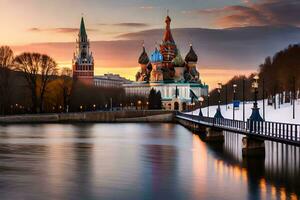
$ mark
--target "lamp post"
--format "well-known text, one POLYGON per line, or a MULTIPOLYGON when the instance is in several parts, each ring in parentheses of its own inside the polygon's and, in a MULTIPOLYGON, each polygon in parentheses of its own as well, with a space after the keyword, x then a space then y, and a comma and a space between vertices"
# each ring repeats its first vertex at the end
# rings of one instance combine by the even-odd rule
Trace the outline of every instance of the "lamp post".
POLYGON ((113 99, 111 97, 110 100, 110 110, 113 111, 113 101, 112 103, 113 99))
POLYGON ((209 117, 209 113, 210 103, 210 96, 208 93, 207 98, 207 105, 208 103, 207 108, 207 117, 209 117))
POLYGON ((203 117, 202 109, 201 109, 203 101, 204 101, 204 98, 202 96, 199 98, 200 104, 199 113, 199 117, 203 117))
POLYGON ((250 120, 255 121, 263 121, 263 119, 260 115, 257 101, 258 89, 258 84, 259 76, 257 75, 256 74, 253 78, 252 88, 254 89, 254 101, 252 111, 252 113, 250 117, 250 120))
POLYGON ((263 98, 262 96, 263 102, 263 120, 265 120, 265 84, 264 77, 262 81, 263 93, 263 98))
POLYGON ((225 100, 226 110, 227 112, 227 108, 228 100, 227 102, 228 97, 228 93, 227 90, 228 92, 227 87, 227 83, 225 86, 225 100))
POLYGON ((243 78, 242 85, 243 100, 243 120, 245 123, 245 78, 243 78))
POLYGON ((193 102, 191 106, 192 106, 192 114, 193 116, 194 110, 195 103, 193 102))
POLYGON ((214 116, 214 118, 224 118, 221 113, 220 102, 221 104, 221 95, 222 83, 218 83, 218 89, 217 87, 218 91, 218 107, 216 112, 214 116))
POLYGON ((295 102, 297 98, 296 97, 296 81, 294 76, 293 78, 293 119, 295 119, 295 102))
POLYGON ((141 100, 138 100, 138 104, 140 108, 141 111, 142 109, 141 104, 142 104, 141 100))
POLYGON ((236 91, 237 85, 235 84, 233 84, 233 120, 235 120, 235 105, 236 95, 236 91))

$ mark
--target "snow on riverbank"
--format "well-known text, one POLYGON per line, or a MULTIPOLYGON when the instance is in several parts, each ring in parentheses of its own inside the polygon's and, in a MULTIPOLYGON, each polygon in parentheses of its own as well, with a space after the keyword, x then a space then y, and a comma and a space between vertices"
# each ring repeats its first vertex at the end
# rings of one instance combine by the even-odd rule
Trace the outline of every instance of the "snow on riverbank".
MULTIPOLYGON (((300 101, 296 102, 295 113, 297 118, 293 119, 293 107, 290 103, 286 103, 282 105, 281 104, 279 109, 277 105, 277 107, 275 111, 274 106, 268 106, 267 104, 267 100, 265 100, 265 120, 267 121, 280 122, 285 123, 300 124, 300 101)), ((233 115, 232 104, 228 104, 227 107, 227 111, 225 105, 221 105, 221 112, 224 117, 225 118, 232 119, 233 115)), ((245 119, 249 118, 252 112, 253 102, 249 102, 245 104, 245 119)), ((235 110, 235 119, 239 120, 243 120, 243 105, 241 101, 240 108, 235 110)), ((210 106, 209 109, 209 117, 213 117, 216 112, 216 110, 217 106, 210 106)), ((260 109, 260 113, 263 118, 263 102, 262 100, 258 102, 258 106, 260 109)), ((201 109, 204 116, 207 116, 207 107, 201 109)), ((189 112, 195 114, 193 115, 198 115, 199 113, 199 109, 196 110, 192 112, 189 112)))

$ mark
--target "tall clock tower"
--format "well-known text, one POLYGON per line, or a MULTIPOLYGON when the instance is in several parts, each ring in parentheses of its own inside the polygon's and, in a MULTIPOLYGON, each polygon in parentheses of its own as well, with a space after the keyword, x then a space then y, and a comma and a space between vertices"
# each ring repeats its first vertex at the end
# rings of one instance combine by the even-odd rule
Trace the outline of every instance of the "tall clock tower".
POLYGON ((83 17, 81 18, 81 22, 80 29, 78 34, 78 38, 76 41, 76 52, 74 52, 73 61, 72 59, 73 73, 73 78, 87 84, 91 84, 92 85, 94 81, 94 61, 92 53, 90 50, 90 45, 86 31, 83 17))

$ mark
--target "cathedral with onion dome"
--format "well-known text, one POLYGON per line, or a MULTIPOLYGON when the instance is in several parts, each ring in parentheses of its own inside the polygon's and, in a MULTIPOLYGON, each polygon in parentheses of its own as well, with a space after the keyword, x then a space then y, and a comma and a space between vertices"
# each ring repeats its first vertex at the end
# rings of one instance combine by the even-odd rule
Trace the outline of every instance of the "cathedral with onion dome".
POLYGON ((208 86, 201 82, 200 75, 197 69, 197 65, 198 57, 194 50, 192 44, 184 60, 173 38, 171 31, 171 19, 168 15, 165 20, 166 26, 162 41, 160 45, 155 47, 154 51, 150 55, 149 57, 144 46, 143 46, 141 54, 138 61, 140 68, 136 75, 136 82, 124 85, 126 94, 147 96, 152 88, 161 92, 163 107, 168 110, 185 110, 189 105, 193 104, 203 96, 208 96, 208 86))

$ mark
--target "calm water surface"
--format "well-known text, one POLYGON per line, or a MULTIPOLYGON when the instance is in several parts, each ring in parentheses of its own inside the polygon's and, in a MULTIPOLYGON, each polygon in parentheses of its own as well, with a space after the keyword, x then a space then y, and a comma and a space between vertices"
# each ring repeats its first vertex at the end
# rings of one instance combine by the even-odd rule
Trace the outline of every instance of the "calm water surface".
POLYGON ((241 154, 241 136, 233 133, 225 133, 225 143, 220 145, 209 145, 203 142, 198 136, 193 134, 182 126, 173 124, 90 124, 62 125, 51 124, 49 125, 22 125, 0 126, 0 200, 23 200, 82 199, 86 200, 101 199, 207 199, 215 200, 220 199, 240 200, 245 199, 299 199, 300 191, 300 149, 295 147, 266 141, 266 159, 243 160, 241 154))

